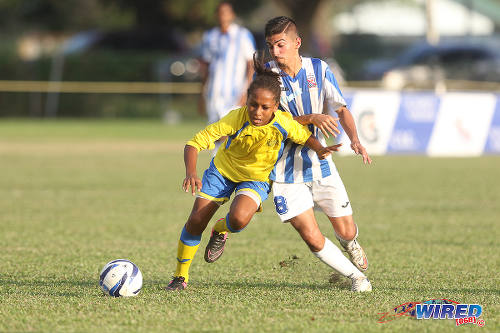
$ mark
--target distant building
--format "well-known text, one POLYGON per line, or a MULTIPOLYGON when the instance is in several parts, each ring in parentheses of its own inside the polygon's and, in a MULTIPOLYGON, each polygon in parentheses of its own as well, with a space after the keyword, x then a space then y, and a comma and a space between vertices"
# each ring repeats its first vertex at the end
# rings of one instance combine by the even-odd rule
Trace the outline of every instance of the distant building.
MULTIPOLYGON (((366 2, 353 7, 351 11, 341 13, 335 16, 332 22, 338 32, 344 34, 372 34, 384 36, 406 35, 411 36, 425 36, 427 25, 425 10, 426 0, 401 1, 395 0, 366 2)), ((498 31, 500 26, 500 2, 491 0, 432 0, 433 8, 433 18, 436 32, 443 36, 462 36, 466 35, 477 36, 491 35, 498 31)))

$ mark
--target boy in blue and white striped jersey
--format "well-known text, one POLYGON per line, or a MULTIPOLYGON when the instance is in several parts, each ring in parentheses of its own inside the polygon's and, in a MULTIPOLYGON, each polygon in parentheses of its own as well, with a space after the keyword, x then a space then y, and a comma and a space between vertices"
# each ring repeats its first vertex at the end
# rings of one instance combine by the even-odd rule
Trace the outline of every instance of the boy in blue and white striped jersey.
MULTIPOLYGON (((368 291, 372 289, 369 280, 344 264, 343 256, 339 249, 327 238, 320 231, 313 212, 314 205, 318 206, 327 216, 332 224, 337 238, 342 246, 348 253, 352 262, 359 270, 364 271, 369 267, 365 253, 357 241, 358 230, 352 216, 352 210, 347 193, 334 163, 330 158, 320 160, 306 147, 288 142, 270 177, 273 182, 273 193, 276 210, 283 222, 290 222, 299 233, 315 256, 353 281, 352 290, 357 291, 368 291)), ((354 120, 349 110, 333 74, 326 63, 320 59, 303 57, 298 54, 301 42, 295 22, 290 18, 282 16, 274 18, 267 22, 265 29, 266 42, 273 60, 266 65, 281 74, 282 91, 280 103, 280 109, 291 113, 298 122, 309 127, 310 131, 324 144, 329 133, 335 135, 338 131, 336 122, 337 118, 323 112, 325 106, 331 111, 336 112, 343 128, 351 141, 351 147, 355 153, 361 155, 365 164, 371 164, 371 159, 359 140, 354 120)))
POLYGON ((246 92, 253 75, 253 55, 255 51, 255 41, 249 30, 233 22, 236 16, 230 3, 221 2, 217 7, 216 15, 219 25, 204 33, 201 50, 201 68, 203 87, 199 105, 200 113, 206 112, 209 124, 216 122, 228 113, 228 111, 244 105, 246 101, 246 92))

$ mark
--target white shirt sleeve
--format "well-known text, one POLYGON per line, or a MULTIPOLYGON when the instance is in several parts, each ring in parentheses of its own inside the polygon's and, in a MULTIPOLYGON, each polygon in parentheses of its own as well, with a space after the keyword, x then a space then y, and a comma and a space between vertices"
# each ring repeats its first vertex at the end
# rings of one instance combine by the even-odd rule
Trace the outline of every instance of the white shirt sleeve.
POLYGON ((325 69, 325 74, 323 80, 323 84, 325 95, 325 101, 328 108, 329 113, 331 114, 341 107, 346 105, 345 99, 343 97, 337 82, 332 71, 331 71, 329 67, 326 63, 322 61, 322 65, 325 69))
POLYGON ((243 35, 242 44, 242 53, 247 61, 253 60, 253 56, 255 52, 255 42, 253 36, 249 30, 245 28, 243 28, 244 31, 242 32, 244 36, 243 35))

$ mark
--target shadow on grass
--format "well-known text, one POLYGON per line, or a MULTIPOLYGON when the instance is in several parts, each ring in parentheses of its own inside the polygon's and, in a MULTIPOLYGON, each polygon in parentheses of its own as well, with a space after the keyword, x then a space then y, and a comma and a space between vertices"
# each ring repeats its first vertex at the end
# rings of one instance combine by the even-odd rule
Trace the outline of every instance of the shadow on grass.
MULTIPOLYGON (((189 284, 189 289, 222 289, 226 290, 233 289, 243 289, 247 290, 252 289, 260 290, 265 289, 273 290, 280 289, 291 289, 302 290, 306 289, 313 290, 326 290, 347 291, 351 291, 351 282, 346 278, 332 274, 327 283, 324 283, 322 279, 315 283, 311 283, 287 281, 272 281, 268 282, 256 280, 257 281, 250 281, 247 279, 239 279, 237 278, 233 281, 197 281, 189 284)), ((164 290, 169 281, 149 281, 149 283, 145 283, 155 289, 160 289, 164 290)))
POLYGON ((256 282, 252 283, 235 281, 236 282, 231 282, 211 284, 200 284, 204 287, 209 287, 214 286, 220 288, 239 288, 246 289, 251 288, 260 289, 264 288, 272 290, 275 289, 291 289, 302 290, 306 289, 313 290, 327 290, 346 291, 350 291, 350 284, 338 283, 303 283, 281 282, 256 282))

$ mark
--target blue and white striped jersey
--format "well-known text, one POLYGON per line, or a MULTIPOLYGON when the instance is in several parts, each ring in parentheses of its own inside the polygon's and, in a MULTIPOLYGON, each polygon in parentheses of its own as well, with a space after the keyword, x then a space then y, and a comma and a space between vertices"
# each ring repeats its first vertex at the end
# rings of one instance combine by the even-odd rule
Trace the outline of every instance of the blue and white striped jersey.
MULTIPOLYGON (((289 112, 294 116, 323 113, 324 106, 333 112, 346 104, 333 73, 325 62, 319 59, 302 57, 302 67, 294 79, 282 71, 274 61, 268 62, 266 66, 281 74, 282 92, 280 102, 280 109, 289 112)), ((337 171, 330 156, 320 161, 315 152, 304 146, 287 141, 282 153, 270 175, 270 179, 282 183, 297 183, 308 182, 326 177, 337 171)), ((310 130, 325 147, 326 141, 321 131, 312 125, 308 125, 310 130)))
POLYGON ((201 58, 209 64, 208 73, 208 80, 204 94, 207 100, 207 112, 213 111, 219 113, 220 117, 235 107, 245 88, 247 88, 245 84, 246 80, 247 62, 253 59, 253 55, 255 51, 255 42, 253 37, 249 30, 234 23, 230 25, 227 33, 222 33, 218 26, 206 32, 203 37, 201 52, 201 58))

